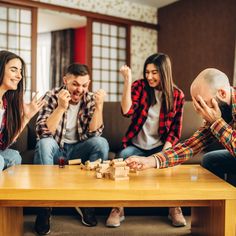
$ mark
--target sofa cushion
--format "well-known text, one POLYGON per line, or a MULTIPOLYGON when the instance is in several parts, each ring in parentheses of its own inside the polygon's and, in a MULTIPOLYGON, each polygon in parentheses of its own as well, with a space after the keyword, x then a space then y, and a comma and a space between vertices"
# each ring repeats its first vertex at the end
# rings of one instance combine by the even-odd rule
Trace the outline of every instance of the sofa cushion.
POLYGON ((130 123, 130 119, 126 117, 122 116, 120 102, 105 102, 104 105, 104 110, 103 114, 104 126, 103 137, 104 137, 108 140, 110 148, 110 151, 115 152, 119 152, 122 148, 122 139, 126 132, 130 123))

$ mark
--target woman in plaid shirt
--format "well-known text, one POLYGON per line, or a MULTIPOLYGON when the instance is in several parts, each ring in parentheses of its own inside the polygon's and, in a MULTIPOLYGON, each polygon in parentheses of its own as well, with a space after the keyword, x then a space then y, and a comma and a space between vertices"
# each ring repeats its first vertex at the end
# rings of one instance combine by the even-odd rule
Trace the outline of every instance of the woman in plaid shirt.
POLYGON ((41 99, 37 102, 36 95, 30 104, 23 104, 23 82, 25 75, 25 64, 22 58, 13 53, 8 51, 2 50, 0 53, 0 171, 7 167, 18 164, 21 164, 21 157, 18 151, 8 148, 16 139, 30 119, 32 118, 43 105, 45 103, 41 99))
MULTIPOLYGON (((125 159, 132 155, 141 156, 149 156, 155 153, 169 148, 176 144, 180 138, 182 126, 182 118, 183 112, 184 96, 183 92, 174 85, 172 78, 171 62, 168 56, 161 53, 151 55, 147 58, 144 64, 143 74, 143 78, 132 83, 131 69, 125 65, 121 67, 120 71, 124 79, 124 89, 121 104, 123 115, 129 117, 131 116, 131 123, 125 136, 122 140, 124 147, 119 156, 125 159)), ((109 227, 116 227, 120 226, 120 222, 124 220, 124 213, 123 208, 113 208, 107 220, 106 225, 109 227)), ((171 219, 174 226, 185 226, 186 222, 179 207, 169 209, 169 218, 171 219)))
POLYGON ((221 143, 225 149, 212 151, 204 155, 202 165, 204 167, 223 179, 225 174, 236 174, 236 122, 236 88, 230 86, 228 77, 222 72, 214 68, 209 68, 204 70, 196 77, 191 86, 190 90, 196 112, 206 121, 204 125, 197 130, 192 136, 183 142, 176 145, 172 148, 159 152, 148 157, 129 157, 126 161, 131 168, 141 170, 151 168, 165 168, 174 166, 182 163, 195 155, 215 141, 221 143))

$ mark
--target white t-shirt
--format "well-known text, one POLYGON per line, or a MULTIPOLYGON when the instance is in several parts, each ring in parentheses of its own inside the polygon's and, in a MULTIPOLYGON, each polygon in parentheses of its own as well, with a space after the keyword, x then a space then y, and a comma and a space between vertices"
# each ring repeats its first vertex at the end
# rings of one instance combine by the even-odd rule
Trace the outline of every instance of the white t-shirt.
POLYGON ((80 105, 80 103, 79 103, 75 105, 70 104, 68 109, 67 112, 66 132, 65 134, 64 141, 65 143, 72 144, 78 142, 78 136, 77 138, 78 133, 77 128, 77 121, 78 113, 80 105))
POLYGON ((157 101, 155 105, 151 106, 150 107, 148 111, 148 115, 146 120, 142 128, 136 136, 132 139, 132 143, 136 146, 142 149, 146 150, 150 150, 159 146, 163 144, 158 133, 159 125, 159 120, 161 107, 162 101, 162 92, 157 90, 155 90, 155 96, 157 101))
POLYGON ((5 111, 5 109, 0 109, 0 128, 1 128, 3 116, 5 111))

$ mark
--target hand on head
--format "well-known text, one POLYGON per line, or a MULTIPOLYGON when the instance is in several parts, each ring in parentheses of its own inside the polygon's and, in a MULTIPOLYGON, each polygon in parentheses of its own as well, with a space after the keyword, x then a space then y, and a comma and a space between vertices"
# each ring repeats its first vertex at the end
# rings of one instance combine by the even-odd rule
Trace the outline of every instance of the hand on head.
POLYGON ((217 101, 216 101, 213 97, 211 101, 212 105, 213 106, 208 106, 205 101, 204 101, 200 95, 198 95, 195 99, 193 96, 193 104, 195 109, 197 113, 201 115, 203 119, 207 121, 210 124, 214 123, 217 119, 221 118, 221 112, 218 105, 217 101))

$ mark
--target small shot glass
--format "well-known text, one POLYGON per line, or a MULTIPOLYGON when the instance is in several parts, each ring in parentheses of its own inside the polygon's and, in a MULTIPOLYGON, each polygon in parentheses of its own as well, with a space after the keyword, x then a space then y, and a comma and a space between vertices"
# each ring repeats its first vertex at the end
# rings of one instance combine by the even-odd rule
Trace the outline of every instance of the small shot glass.
POLYGON ((65 158, 62 156, 61 155, 58 159, 58 162, 59 168, 64 168, 65 166, 65 158))

